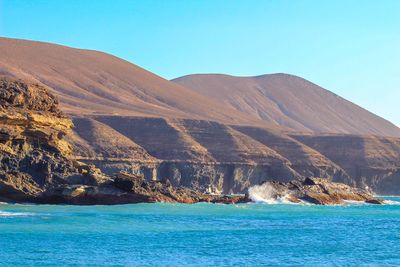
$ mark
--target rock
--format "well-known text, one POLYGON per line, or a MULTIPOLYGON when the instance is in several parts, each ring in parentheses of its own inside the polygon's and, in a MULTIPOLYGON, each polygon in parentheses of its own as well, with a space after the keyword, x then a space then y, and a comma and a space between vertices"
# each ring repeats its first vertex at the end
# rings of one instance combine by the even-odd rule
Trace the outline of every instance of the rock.
POLYGON ((113 185, 118 188, 125 191, 129 192, 133 190, 134 190, 135 187, 141 186, 143 182, 143 178, 139 176, 131 174, 125 173, 126 172, 121 172, 115 175, 117 176, 114 178, 113 185))
POLYGON ((321 178, 313 178, 309 177, 303 180, 295 180, 287 183, 270 181, 261 184, 255 187, 249 189, 249 193, 254 198, 260 197, 278 200, 279 199, 284 199, 290 202, 297 203, 303 201, 319 205, 343 204, 346 201, 360 201, 373 204, 384 204, 383 200, 373 197, 370 191, 352 187, 342 183, 337 183, 321 178))
POLYGON ((207 202, 231 204, 235 203, 246 202, 246 198, 242 196, 211 195, 183 187, 173 187, 168 180, 162 181, 144 181, 141 176, 121 172, 116 175, 113 184, 116 187, 126 192, 129 192, 148 200, 150 202, 172 202, 187 203, 187 204, 199 202, 207 202))
POLYGON ((46 190, 55 186, 79 182, 83 184, 94 184, 96 179, 92 177, 91 181, 74 166, 73 161, 69 158, 72 153, 71 147, 63 138, 73 127, 72 121, 62 113, 58 107, 58 100, 48 92, 46 88, 35 84, 28 83, 10 78, 2 77, 0 83, 0 198, 10 201, 34 201, 42 196, 46 190))
POLYGON ((365 201, 366 203, 373 204, 385 204, 385 201, 381 199, 369 199, 365 201))
POLYGON ((11 78, 7 77, 0 78, 0 107, 7 109, 11 108, 15 108, 28 110, 35 111, 42 111, 51 113, 61 115, 62 113, 58 107, 58 101, 56 97, 51 94, 43 87, 39 85, 27 83, 21 80, 11 78))

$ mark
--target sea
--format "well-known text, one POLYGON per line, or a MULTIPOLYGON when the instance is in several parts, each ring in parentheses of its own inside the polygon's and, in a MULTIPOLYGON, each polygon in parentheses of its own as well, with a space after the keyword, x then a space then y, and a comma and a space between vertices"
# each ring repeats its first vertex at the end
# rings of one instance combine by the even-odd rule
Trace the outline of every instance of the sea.
POLYGON ((165 203, 104 206, 72 206, 64 205, 0 204, 0 266, 400 266, 400 197, 383 197, 388 200, 388 204, 382 205, 365 204, 354 202, 343 205, 318 206, 305 203, 295 204, 263 202, 233 205, 198 203, 200 204, 169 204, 165 203))

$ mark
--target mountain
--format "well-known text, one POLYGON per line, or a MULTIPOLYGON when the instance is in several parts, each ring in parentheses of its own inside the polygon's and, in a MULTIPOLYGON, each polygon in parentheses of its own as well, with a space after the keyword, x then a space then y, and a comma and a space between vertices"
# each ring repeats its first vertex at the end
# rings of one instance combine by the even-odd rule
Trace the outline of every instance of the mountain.
POLYGON ((286 127, 296 131, 309 131, 319 133, 337 133, 390 136, 395 137, 400 137, 400 129, 388 121, 317 85, 297 76, 285 74, 273 74, 251 77, 239 77, 216 74, 197 74, 182 77, 172 80, 176 83, 191 89, 195 92, 225 104, 237 110, 270 123, 286 127))
POLYGON ((271 128, 320 133, 344 133, 369 135, 400 136, 400 129, 389 122, 346 100, 314 84, 296 76, 281 74, 276 74, 253 77, 236 77, 225 75, 190 75, 169 81, 126 61, 105 53, 95 51, 78 49, 47 43, 5 38, 0 38, 0 73, 37 82, 46 86, 59 97, 62 109, 69 114, 101 114, 108 115, 200 119, 211 120, 231 124, 253 126, 267 126, 271 128))
POLYGON ((39 42, 5 38, 0 38, 0 74, 22 78, 45 85, 55 94, 59 97, 62 109, 69 114, 94 114, 147 116, 154 117, 171 117, 192 118, 216 120, 231 123, 257 123, 257 119, 241 113, 231 108, 167 80, 126 61, 108 54, 95 51, 78 49, 52 44, 39 42))
POLYGON ((324 178, 362 187, 368 186, 380 193, 400 194, 400 146, 399 129, 383 119, 303 79, 293 76, 280 74, 243 78, 221 75, 193 75, 169 81, 126 61, 101 52, 71 48, 47 43, 4 38, 0 38, 0 76, 12 76, 44 87, 57 96, 62 110, 72 116, 74 131, 66 136, 66 140, 72 145, 75 158, 88 164, 94 164, 108 175, 121 170, 142 176, 148 180, 168 180, 173 185, 181 185, 199 189, 210 189, 227 193, 244 193, 252 185, 268 180, 278 180, 284 182, 311 176, 324 178))

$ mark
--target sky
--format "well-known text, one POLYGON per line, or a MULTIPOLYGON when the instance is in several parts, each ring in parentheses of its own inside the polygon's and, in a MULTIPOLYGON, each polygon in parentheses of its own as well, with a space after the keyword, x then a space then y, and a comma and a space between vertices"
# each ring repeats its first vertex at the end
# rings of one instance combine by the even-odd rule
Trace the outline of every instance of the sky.
POLYGON ((241 76, 250 76, 271 73, 290 73, 307 79, 387 119, 400 127, 400 1, 396 0, 231 0, 111 0, 107 1, 73 0, 34 0, 0 0, 0 36, 42 41, 107 52, 127 60, 168 79, 194 73, 222 73, 241 76))

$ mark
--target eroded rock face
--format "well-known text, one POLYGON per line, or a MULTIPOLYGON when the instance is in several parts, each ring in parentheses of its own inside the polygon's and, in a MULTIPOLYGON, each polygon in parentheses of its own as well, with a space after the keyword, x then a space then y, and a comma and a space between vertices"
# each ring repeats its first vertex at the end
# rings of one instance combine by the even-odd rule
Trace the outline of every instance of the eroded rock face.
POLYGON ((285 200, 290 202, 297 203, 304 201, 309 203, 321 205, 342 204, 346 201, 359 201, 374 204, 383 204, 384 201, 374 197, 370 191, 352 187, 342 183, 329 182, 329 180, 320 178, 307 178, 303 180, 295 180, 287 183, 272 181, 265 182, 249 189, 249 195, 254 200, 262 199, 285 200))
POLYGON ((11 108, 15 108, 28 110, 36 112, 47 112, 60 117, 62 114, 58 107, 58 101, 56 97, 51 94, 49 94, 45 87, 35 84, 29 84, 21 80, 4 77, 0 79, 0 107, 8 110, 11 108))
POLYGON ((248 202, 250 200, 245 196, 226 196, 207 194, 185 187, 174 187, 168 180, 162 181, 145 181, 143 177, 126 173, 118 173, 115 178, 113 184, 122 190, 146 197, 148 197, 149 202, 168 202, 191 203, 202 202, 223 203, 228 204, 248 202))
POLYGON ((73 165, 73 161, 67 158, 71 153, 71 147, 63 138, 71 129, 73 125, 71 120, 64 115, 57 107, 57 99, 47 91, 44 87, 9 78, 0 78, 0 199, 7 200, 26 201, 37 197, 56 182, 68 183, 69 176, 81 175, 73 165))
POLYGON ((0 81, 0 201, 50 203, 87 204, 113 204, 147 202, 170 202, 193 203, 202 201, 209 202, 234 203, 246 201, 247 197, 229 197, 204 194, 197 191, 181 187, 173 187, 169 182, 157 181, 144 181, 143 176, 120 173, 113 176, 104 175, 96 166, 82 163, 71 158, 72 150, 70 144, 63 138, 74 127, 71 119, 65 116, 58 108, 58 100, 43 87, 18 80, 2 77, 0 81))

